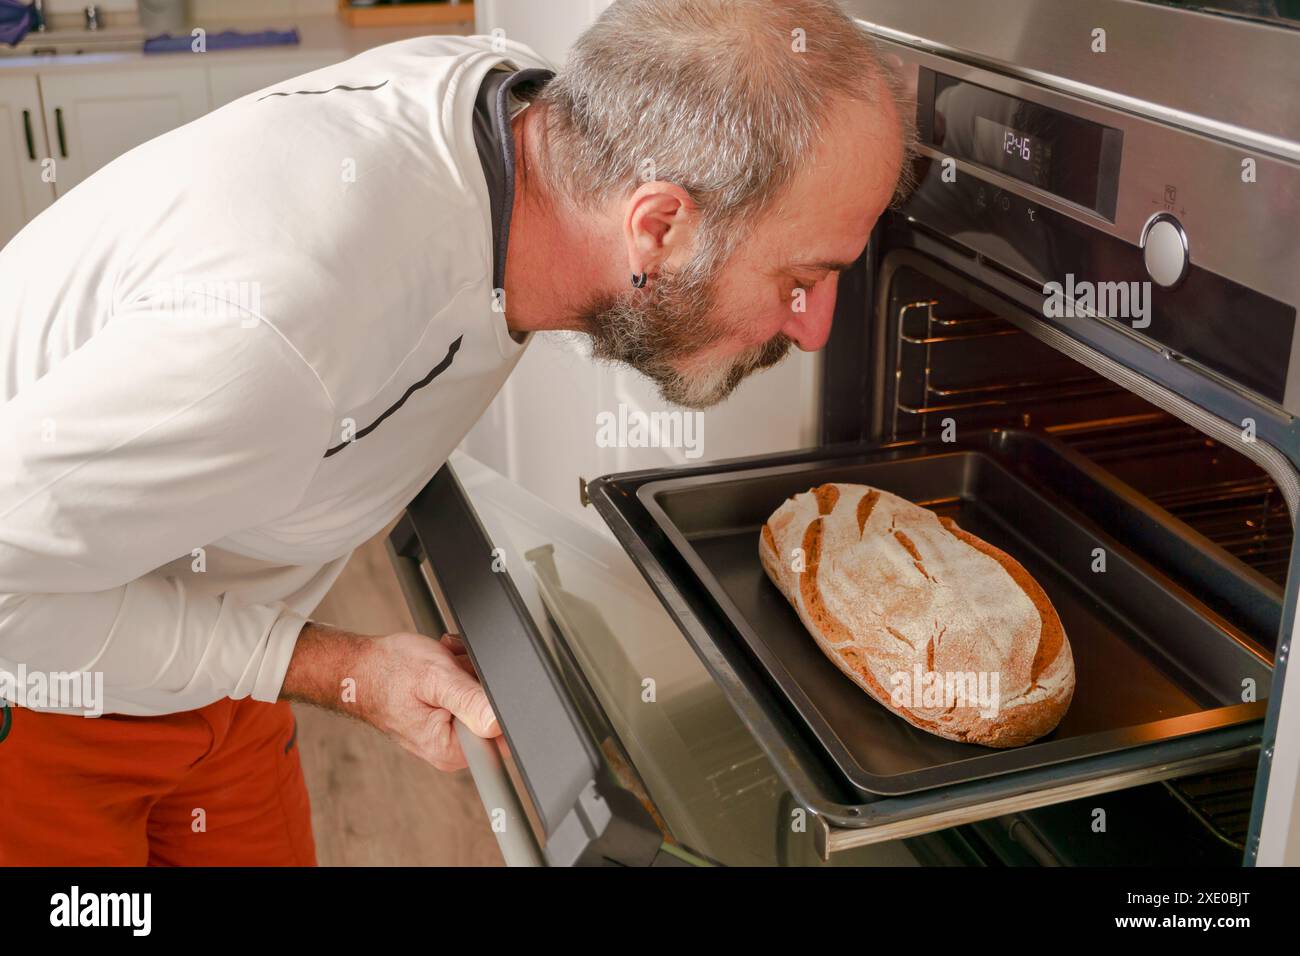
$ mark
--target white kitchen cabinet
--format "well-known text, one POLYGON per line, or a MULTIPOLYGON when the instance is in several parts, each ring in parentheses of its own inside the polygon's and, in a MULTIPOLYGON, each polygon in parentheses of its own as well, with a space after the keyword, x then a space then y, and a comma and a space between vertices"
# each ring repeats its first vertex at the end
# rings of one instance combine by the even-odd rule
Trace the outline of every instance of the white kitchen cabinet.
POLYGON ((4 246, 25 224, 54 200, 54 189, 51 183, 42 181, 42 161, 48 154, 37 77, 29 76, 0 77, 0 247, 4 246))
POLYGON ((321 56, 259 63, 242 62, 213 64, 208 69, 208 78, 211 108, 216 109, 244 96, 296 76, 322 68, 336 61, 334 57, 321 56))
POLYGON ((102 166, 136 146, 200 116, 209 110, 206 66, 196 63, 177 68, 45 73, 40 76, 46 128, 57 165, 56 190, 60 196, 102 166))

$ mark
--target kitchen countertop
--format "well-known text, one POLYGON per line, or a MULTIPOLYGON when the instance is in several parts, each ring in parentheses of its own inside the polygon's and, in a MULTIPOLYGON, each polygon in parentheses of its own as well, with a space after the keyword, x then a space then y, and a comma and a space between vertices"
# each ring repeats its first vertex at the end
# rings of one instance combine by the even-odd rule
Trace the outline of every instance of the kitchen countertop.
POLYGON ((201 54, 187 52, 146 54, 141 50, 62 55, 0 56, 0 73, 75 72, 121 66, 136 69, 169 68, 188 64, 187 58, 200 55, 225 64, 263 62, 273 56, 288 62, 298 58, 315 60, 327 54, 341 60, 372 47, 412 37, 431 34, 472 34, 470 24, 424 24, 404 26, 351 28, 336 15, 308 15, 271 18, 243 18, 217 22, 196 22, 191 26, 205 28, 210 36, 230 29, 249 32, 298 28, 300 44, 211 51, 201 54))

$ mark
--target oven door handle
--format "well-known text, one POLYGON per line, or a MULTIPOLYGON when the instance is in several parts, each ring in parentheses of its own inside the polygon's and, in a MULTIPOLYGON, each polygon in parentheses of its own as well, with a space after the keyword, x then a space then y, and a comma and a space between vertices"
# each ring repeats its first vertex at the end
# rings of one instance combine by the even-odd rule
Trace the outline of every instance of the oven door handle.
POLYGON ((648 812, 631 792, 617 785, 607 771, 594 740, 570 700, 542 636, 450 464, 445 464, 415 498, 389 536, 389 545, 419 627, 433 637, 452 631, 462 638, 503 731, 504 741, 544 834, 536 838, 505 768, 498 741, 481 740, 457 723, 463 748, 508 863, 647 865, 654 861, 664 838, 648 812))
MULTIPOLYGON (((493 831, 506 866, 545 866, 542 850, 535 837, 522 804, 511 782, 502 756, 495 741, 479 737, 457 719, 453 724, 477 791, 493 825, 493 831)), ((386 542, 388 552, 416 628, 421 634, 434 635, 457 629, 443 623, 451 618, 449 608, 440 605, 439 597, 423 574, 419 562, 398 552, 393 535, 386 542)), ((404 516, 397 528, 404 531, 409 519, 404 516)))

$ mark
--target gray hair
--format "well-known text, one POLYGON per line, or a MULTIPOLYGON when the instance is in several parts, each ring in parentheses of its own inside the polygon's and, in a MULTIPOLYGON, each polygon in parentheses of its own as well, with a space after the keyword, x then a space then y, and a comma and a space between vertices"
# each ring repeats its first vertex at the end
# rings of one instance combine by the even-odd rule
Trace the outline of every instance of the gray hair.
POLYGON ((872 103, 891 97, 904 124, 905 153, 912 138, 899 84, 880 57, 871 38, 830 0, 616 0, 574 45, 567 64, 537 97, 545 116, 542 163, 546 181, 579 208, 593 208, 632 189, 647 178, 677 183, 700 205, 707 248, 770 206, 819 141, 832 104, 843 98, 872 103))

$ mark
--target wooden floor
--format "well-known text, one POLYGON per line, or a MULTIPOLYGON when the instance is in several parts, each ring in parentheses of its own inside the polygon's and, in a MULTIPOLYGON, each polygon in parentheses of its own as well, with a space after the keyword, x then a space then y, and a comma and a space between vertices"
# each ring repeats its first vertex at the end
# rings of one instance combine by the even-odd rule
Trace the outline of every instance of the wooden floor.
MULTIPOLYGON (((310 706, 295 704, 302 760, 311 801, 318 860, 322 866, 393 865, 501 866, 503 862, 468 770, 446 775, 423 763, 367 725, 310 706)), ((358 550, 313 617, 357 632, 381 634, 414 630, 380 535, 358 550)))

